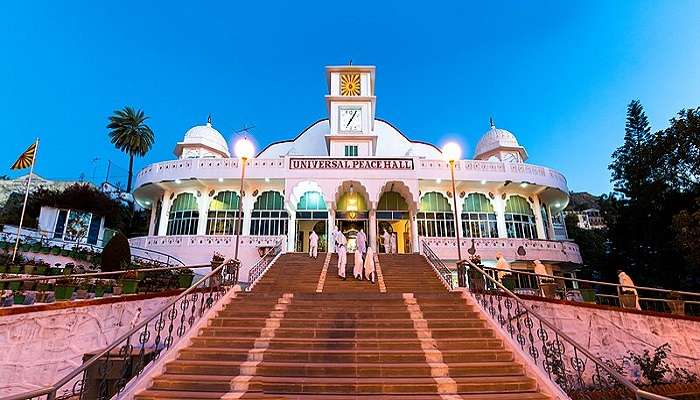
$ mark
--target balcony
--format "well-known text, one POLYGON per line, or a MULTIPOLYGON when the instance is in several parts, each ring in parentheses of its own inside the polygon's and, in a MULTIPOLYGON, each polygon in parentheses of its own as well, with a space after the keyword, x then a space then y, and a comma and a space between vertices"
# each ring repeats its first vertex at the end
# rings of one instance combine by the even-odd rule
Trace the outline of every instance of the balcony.
MULTIPOLYGON (((538 259, 544 262, 567 262, 581 264, 582 260, 579 248, 576 243, 568 241, 557 241, 533 239, 493 238, 463 238, 461 242, 462 255, 465 259, 469 255, 468 250, 473 246, 479 256, 484 260, 494 260, 497 253, 501 253, 506 260, 512 260, 533 261, 538 259)), ((421 237, 439 257, 445 260, 457 260, 456 238, 425 238, 421 237)))

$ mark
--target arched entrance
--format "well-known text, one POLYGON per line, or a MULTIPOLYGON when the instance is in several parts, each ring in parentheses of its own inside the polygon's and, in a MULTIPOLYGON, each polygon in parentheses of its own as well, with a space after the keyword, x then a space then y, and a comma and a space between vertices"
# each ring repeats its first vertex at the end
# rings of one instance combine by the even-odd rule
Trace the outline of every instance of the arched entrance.
POLYGON ((309 248, 309 237, 312 231, 315 231, 319 238, 319 252, 323 252, 327 251, 327 229, 328 211, 327 206, 322 194, 317 191, 308 191, 302 195, 297 205, 296 218, 296 239, 295 250, 299 252, 308 252, 309 248))
POLYGON ((356 238, 360 230, 364 230, 365 234, 368 234, 369 220, 369 209, 366 195, 358 190, 363 188, 356 188, 353 183, 348 183, 347 188, 339 197, 336 206, 335 222, 338 227, 339 231, 343 233, 347 239, 347 248, 349 252, 354 252, 357 247, 356 238))
POLYGON ((387 251, 382 239, 385 231, 391 234, 396 234, 396 245, 398 253, 408 253, 412 252, 411 243, 411 229, 409 207, 406 201, 400 193, 392 191, 387 191, 382 194, 377 205, 376 217, 377 221, 377 247, 381 253, 387 251))

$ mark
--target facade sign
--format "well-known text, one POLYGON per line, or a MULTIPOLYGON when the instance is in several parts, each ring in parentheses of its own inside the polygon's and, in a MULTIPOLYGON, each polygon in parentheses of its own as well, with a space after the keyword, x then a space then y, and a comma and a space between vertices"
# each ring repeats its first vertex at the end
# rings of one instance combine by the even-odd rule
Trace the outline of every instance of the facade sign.
POLYGON ((347 169, 356 170, 371 170, 375 169, 386 170, 413 170, 414 166, 413 159, 409 158, 351 158, 340 158, 336 159, 330 158, 290 158, 290 169, 319 170, 347 169))

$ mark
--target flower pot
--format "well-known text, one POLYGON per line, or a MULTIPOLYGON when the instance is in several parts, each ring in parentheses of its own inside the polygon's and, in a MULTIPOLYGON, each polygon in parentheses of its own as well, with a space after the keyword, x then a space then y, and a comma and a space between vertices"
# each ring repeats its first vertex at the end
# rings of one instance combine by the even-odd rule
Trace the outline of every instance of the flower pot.
POLYGON ((55 289, 55 297, 56 301, 63 301, 70 300, 72 297, 75 288, 71 286, 56 286, 55 289))
POLYGON ((469 285, 470 291, 477 292, 483 292, 485 289, 485 282, 483 276, 478 272, 476 270, 470 269, 468 272, 469 281, 469 285))
POLYGON ((86 289, 78 289, 77 292, 77 298, 80 299, 86 299, 88 296, 88 290, 86 289))
POLYGON ((669 300, 667 303, 670 309, 672 314, 677 315, 684 315, 684 310, 685 302, 682 300, 669 300))
POLYGON ((179 275, 178 278, 178 284, 179 288, 189 288, 192 284, 193 279, 194 275, 179 275))
POLYGON ((45 265, 39 265, 35 267, 35 273, 41 275, 46 275, 47 271, 47 266, 45 265))
POLYGON ((125 294, 132 294, 136 293, 137 287, 139 281, 137 280, 127 279, 121 281, 122 285, 122 293, 125 294))
POLYGON ((7 288, 8 290, 12 290, 14 291, 19 290, 20 287, 22 282, 20 281, 14 281, 10 282, 7 282, 7 288))
POLYGON ((112 289, 112 295, 121 295, 122 293, 122 287, 120 286, 113 286, 112 289))
POLYGON ((25 274, 29 274, 30 275, 34 273, 35 269, 36 268, 32 265, 24 265, 23 268, 25 274))
POLYGON ((101 286, 96 286, 94 291, 95 295, 96 298, 103 297, 104 293, 106 288, 101 286))
POLYGON ((511 275, 507 276, 504 276, 501 281, 502 285, 506 287, 508 290, 512 292, 515 288, 516 282, 516 278, 511 275))
POLYGON ((12 274, 19 274, 20 272, 20 266, 16 265, 15 265, 8 267, 8 272, 12 274))
POLYGON ((593 303, 597 302, 596 301, 596 293, 594 289, 590 288, 581 288, 580 291, 584 302, 593 303))
POLYGON ((25 295, 21 294, 17 294, 15 295, 14 296, 14 304, 16 305, 20 305, 24 304, 25 299, 25 295))
POLYGON ((623 293, 619 295, 619 297, 620 303, 623 308, 636 309, 637 297, 637 295, 633 293, 623 293))
POLYGON ((73 267, 71 266, 67 266, 63 268, 63 275, 71 275, 73 271, 73 267))

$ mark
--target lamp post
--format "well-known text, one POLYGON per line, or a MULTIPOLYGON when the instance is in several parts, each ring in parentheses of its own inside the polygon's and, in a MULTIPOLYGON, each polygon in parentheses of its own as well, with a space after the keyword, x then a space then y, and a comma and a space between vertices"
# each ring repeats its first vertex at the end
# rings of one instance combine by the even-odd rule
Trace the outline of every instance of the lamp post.
POLYGON ((240 184, 239 199, 238 214, 236 228, 236 237, 234 258, 235 262, 239 262, 238 257, 240 235, 242 220, 242 215, 243 213, 242 208, 244 184, 245 175, 247 160, 254 156, 254 147, 251 141, 245 136, 235 143, 234 148, 234 152, 241 164, 241 173, 240 184))
POLYGON ((463 286, 463 280, 461 270, 460 272, 462 261, 461 246, 460 227, 458 222, 457 213, 459 211, 457 207, 457 198, 454 169, 456 161, 460 159, 461 155, 461 148, 457 143, 451 142, 445 145, 442 150, 443 156, 450 166, 452 190, 453 206, 454 211, 453 215, 457 244, 458 259, 457 261, 459 286, 463 286))

